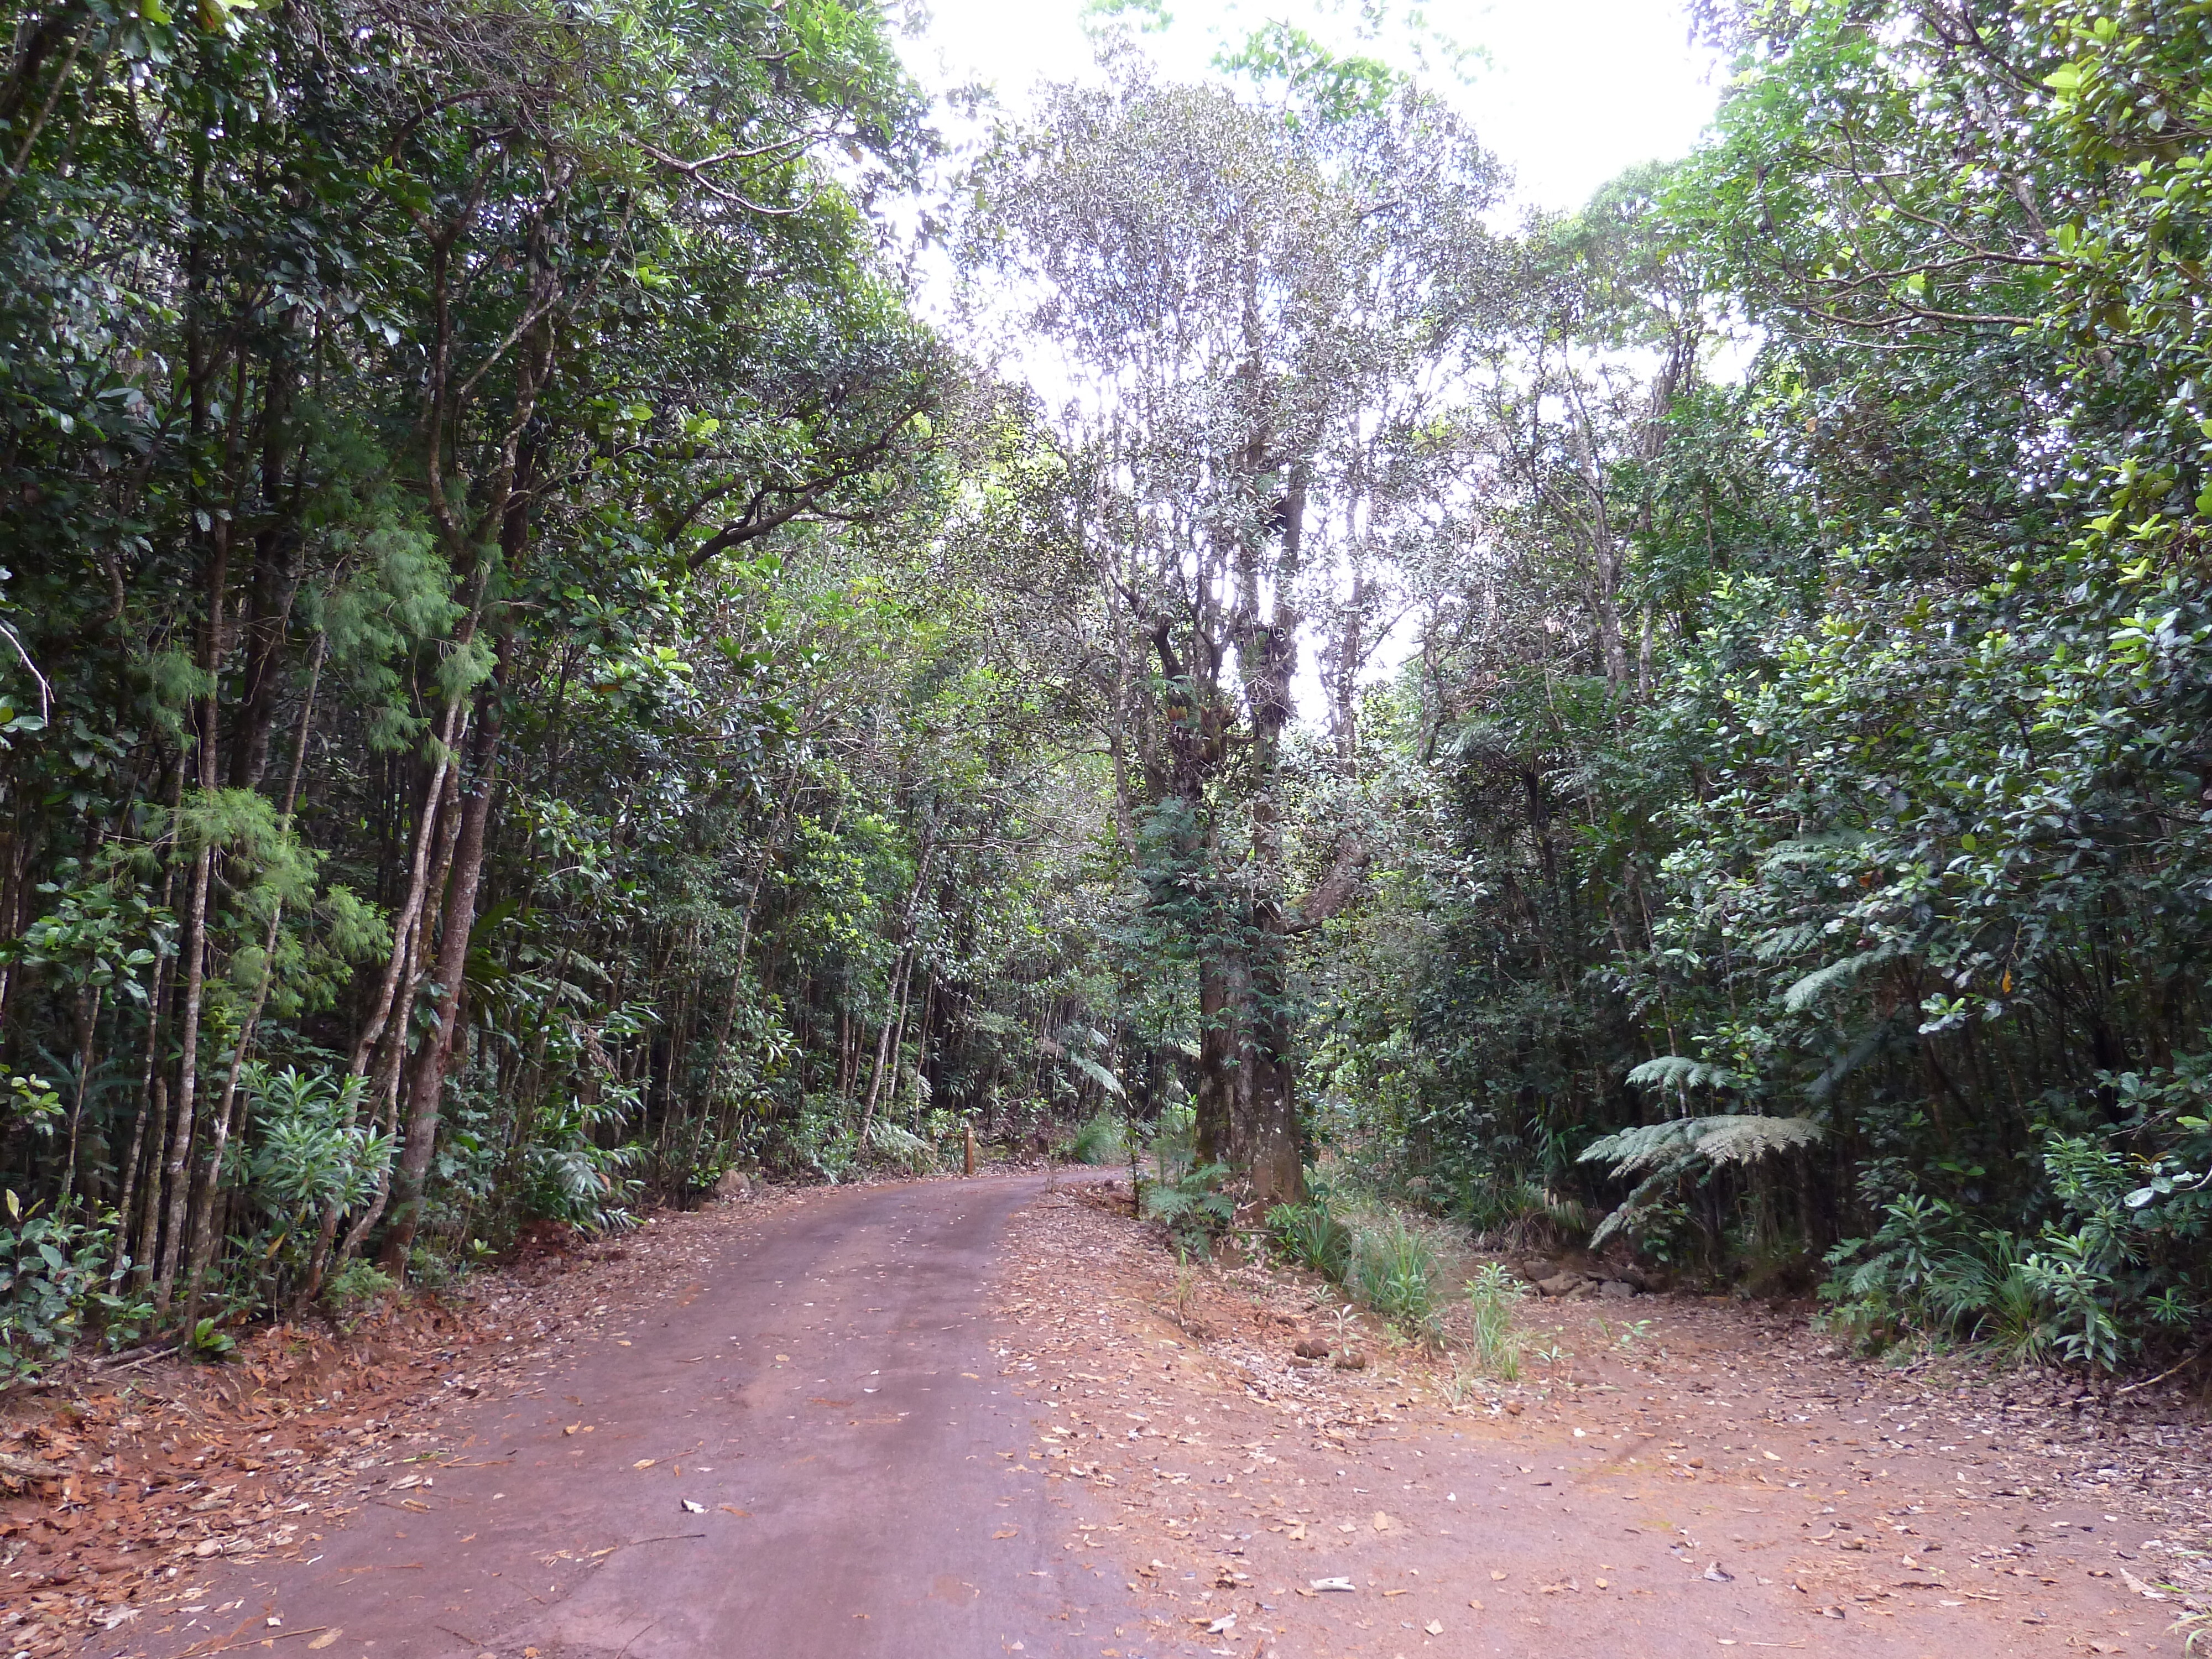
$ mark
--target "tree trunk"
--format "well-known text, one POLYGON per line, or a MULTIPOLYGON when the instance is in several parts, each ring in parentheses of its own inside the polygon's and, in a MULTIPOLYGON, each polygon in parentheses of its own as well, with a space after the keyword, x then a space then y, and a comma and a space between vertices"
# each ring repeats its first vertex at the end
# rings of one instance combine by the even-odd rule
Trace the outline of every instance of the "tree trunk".
POLYGON ((421 1206, 434 1146, 444 1089, 461 1014, 467 956, 484 858, 486 831, 495 791, 507 641, 501 639, 501 665, 481 696, 471 750, 473 788, 464 783, 459 821, 434 976, 439 988, 437 1030, 423 1042, 408 1085, 405 1143, 392 1180, 396 1206, 380 1257, 383 1268, 399 1278, 420 1224, 421 1206))

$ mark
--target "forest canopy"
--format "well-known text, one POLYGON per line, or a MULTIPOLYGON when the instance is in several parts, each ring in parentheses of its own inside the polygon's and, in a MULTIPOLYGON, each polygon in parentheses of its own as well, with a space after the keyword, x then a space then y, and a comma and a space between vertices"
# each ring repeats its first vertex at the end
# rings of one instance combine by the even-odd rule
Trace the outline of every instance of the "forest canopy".
POLYGON ((1182 83, 1104 15, 1097 76, 991 110, 984 139, 957 151, 866 0, 19 0, 0 90, 0 1375, 166 1334, 213 1352, 236 1321, 450 1279, 538 1222, 606 1231, 744 1170, 817 1182, 936 1167, 971 1133, 1004 1151, 1177 1145, 1185 1213, 1316 1202, 1314 1170, 1375 1184, 1489 1232, 1605 1247, 1708 1282, 1809 1291, 1859 1337, 1969 1339, 2096 1370, 2173 1359, 2212 1334, 2212 641, 2207 335, 2212 15, 2192 3, 1713 0, 1697 25, 1733 62, 1713 128, 1691 155, 1625 173, 1576 213, 1514 215, 1509 175, 1443 88, 1279 23, 1182 83), (918 222, 958 296, 928 321, 918 222))

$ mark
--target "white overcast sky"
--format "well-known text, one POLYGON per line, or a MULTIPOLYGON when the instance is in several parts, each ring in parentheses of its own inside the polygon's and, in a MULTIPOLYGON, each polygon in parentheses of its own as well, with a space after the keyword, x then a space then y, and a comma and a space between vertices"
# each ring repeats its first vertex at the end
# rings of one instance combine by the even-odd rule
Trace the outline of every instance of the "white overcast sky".
MULTIPOLYGON (((1685 155, 1711 115, 1719 84, 1707 55, 1689 46, 1682 9, 1672 0, 1446 0, 1424 8, 1434 30, 1489 54, 1463 85, 1421 77, 1464 106, 1485 143, 1512 168, 1522 201, 1554 210, 1577 208, 1606 180, 1632 164, 1685 155)), ((927 24, 902 43, 909 66, 925 85, 938 90, 974 81, 992 85, 1004 105, 1019 110, 1039 79, 1085 78, 1093 74, 1091 47, 1080 24, 1082 0, 928 0, 927 24)), ((1321 0, 1167 0, 1175 21, 1167 32, 1148 38, 1154 56, 1169 71, 1199 76, 1221 41, 1239 40, 1263 21, 1281 20, 1355 50, 1344 4, 1321 0)))

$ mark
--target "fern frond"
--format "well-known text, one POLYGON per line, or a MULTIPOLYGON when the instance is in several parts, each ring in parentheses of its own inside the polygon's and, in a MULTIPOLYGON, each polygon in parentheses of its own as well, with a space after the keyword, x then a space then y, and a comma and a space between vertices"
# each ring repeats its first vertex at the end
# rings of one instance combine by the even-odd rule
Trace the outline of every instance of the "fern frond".
POLYGON ((1626 1080, 1632 1085, 1653 1089, 1665 1087, 1732 1089, 1741 1088, 1747 1079, 1728 1069, 1681 1055, 1667 1055, 1642 1063, 1631 1071, 1626 1080))
POLYGON ((1801 1117, 1778 1117, 1758 1115, 1723 1115, 1692 1121, 1701 1127, 1695 1143, 1698 1154, 1712 1164, 1749 1163, 1772 1153, 1796 1150, 1823 1139, 1826 1131, 1814 1120, 1801 1117))
POLYGON ((1851 982, 1870 969, 1889 959, 1894 953, 1886 946, 1832 963, 1800 978, 1788 988, 1784 996, 1784 1007, 1791 1013, 1803 1013, 1830 992, 1851 982))
POLYGON ((1579 1155, 1579 1162, 1614 1161, 1613 1176, 1623 1179, 1663 1160, 1673 1161, 1686 1153, 1692 1154, 1698 1127, 1705 1119, 1678 1119, 1626 1128, 1595 1140, 1579 1155))
POLYGON ((1124 1086, 1114 1073, 1095 1060, 1071 1049, 1067 1057, 1073 1066, 1116 1099, 1125 1097, 1124 1086))
POLYGON ((1711 1169, 1728 1164, 1748 1164, 1773 1152, 1792 1150, 1818 1141, 1826 1132, 1813 1119, 1744 1114, 1720 1114, 1630 1127, 1595 1140, 1580 1154, 1580 1161, 1613 1160, 1613 1177, 1645 1176, 1627 1200, 1605 1218, 1590 1237, 1592 1248, 1630 1225, 1653 1199, 1680 1176, 1702 1165, 1711 1169))

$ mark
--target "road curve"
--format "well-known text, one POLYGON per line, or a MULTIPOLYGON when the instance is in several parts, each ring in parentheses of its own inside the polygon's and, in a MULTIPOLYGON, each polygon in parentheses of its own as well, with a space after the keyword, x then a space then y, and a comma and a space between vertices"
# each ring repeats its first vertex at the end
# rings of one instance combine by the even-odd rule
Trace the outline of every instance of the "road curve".
POLYGON ((445 1420, 447 1459, 429 1487, 382 1488, 310 1564, 219 1571, 203 1605, 243 1604, 157 1633, 137 1629, 88 1650, 173 1659, 227 1647, 318 1650, 318 1659, 534 1659, 951 1658, 1003 1652, 1093 1656, 1143 1615, 1117 1581, 1060 1548, 1071 1522, 1096 1512, 1077 1482, 1048 1478, 1028 1456, 1038 1417, 998 1376, 988 1295, 1007 1218, 1042 1188, 1041 1177, 1012 1176, 830 1193, 729 1242, 687 1288, 610 1323, 606 1340, 556 1356, 530 1393, 465 1409, 445 1420))

